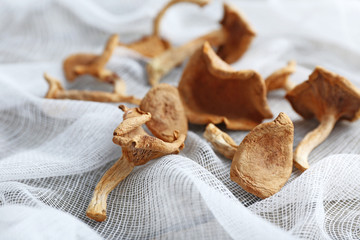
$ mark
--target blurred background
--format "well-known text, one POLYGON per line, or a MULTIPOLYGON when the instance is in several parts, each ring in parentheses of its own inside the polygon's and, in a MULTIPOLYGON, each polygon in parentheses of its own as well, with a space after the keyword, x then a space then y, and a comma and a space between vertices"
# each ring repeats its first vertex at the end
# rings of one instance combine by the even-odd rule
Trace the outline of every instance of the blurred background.
MULTIPOLYGON (((130 42, 150 33, 152 29, 152 19, 160 8, 168 1, 164 0, 123 0, 109 1, 81 0, 77 1, 67 0, 33 0, 29 1, 13 0, 3 0, 0 4, 0 62, 51 61, 62 59, 70 53, 80 51, 91 52, 100 50, 109 35, 113 33, 118 33, 122 42, 130 42)), ((243 1, 228 1, 238 7, 246 16, 257 32, 259 41, 266 42, 283 41, 282 45, 290 57, 300 53, 310 59, 314 51, 319 52, 341 46, 342 54, 352 51, 360 51, 359 0, 330 0, 326 1, 316 0, 303 1, 281 0, 269 0, 243 1), (313 48, 304 50, 303 43, 310 44, 313 48)), ((176 46, 217 27, 222 15, 222 1, 214 0, 208 5, 203 8, 187 3, 180 3, 168 10, 161 24, 161 35, 176 46)))

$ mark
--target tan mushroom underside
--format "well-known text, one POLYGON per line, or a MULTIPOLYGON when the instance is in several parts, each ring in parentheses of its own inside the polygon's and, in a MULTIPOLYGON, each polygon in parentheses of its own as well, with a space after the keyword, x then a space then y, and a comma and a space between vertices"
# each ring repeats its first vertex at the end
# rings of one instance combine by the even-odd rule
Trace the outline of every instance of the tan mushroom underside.
POLYGON ((280 113, 278 117, 272 122, 260 124, 251 131, 244 139, 239 146, 234 156, 231 167, 230 174, 231 180, 239 184, 244 190, 261 198, 267 198, 278 192, 284 185, 291 175, 293 163, 292 159, 293 155, 293 136, 294 128, 292 122, 286 114, 280 113))
POLYGON ((272 114, 267 104, 265 83, 259 74, 254 71, 249 70, 243 71, 235 71, 229 65, 219 58, 208 43, 204 43, 206 44, 194 54, 189 61, 184 71, 178 87, 179 91, 189 122, 197 124, 218 123, 224 122, 229 129, 246 130, 252 129, 266 118, 271 118, 272 114))

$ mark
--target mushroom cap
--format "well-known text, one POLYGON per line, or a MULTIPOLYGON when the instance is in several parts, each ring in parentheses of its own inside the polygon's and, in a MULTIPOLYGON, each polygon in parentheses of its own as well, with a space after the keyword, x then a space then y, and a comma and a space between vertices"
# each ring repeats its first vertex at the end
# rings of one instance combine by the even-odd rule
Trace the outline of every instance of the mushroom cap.
POLYGON ((75 79, 78 75, 75 70, 76 66, 83 65, 90 65, 96 61, 96 59, 100 56, 98 56, 94 54, 78 53, 79 54, 73 54, 66 58, 63 64, 63 67, 66 79, 71 82, 75 80, 75 79))
POLYGON ((153 159, 166 155, 179 153, 181 149, 183 149, 186 136, 175 131, 173 134, 175 139, 171 144, 153 136, 147 134, 142 127, 143 124, 151 120, 151 114, 143 111, 138 108, 128 108, 121 104, 120 109, 124 111, 123 122, 115 129, 114 133, 113 142, 122 147, 122 152, 125 157, 136 166, 144 164, 153 159))
POLYGON ((166 40, 159 37, 155 35, 151 35, 149 36, 145 36, 139 40, 135 42, 128 44, 119 43, 120 46, 124 46, 137 52, 144 56, 152 58, 159 55, 171 47, 171 44, 166 40))
POLYGON ((349 81, 343 77, 340 76, 321 67, 316 67, 312 74, 310 75, 308 80, 298 85, 292 90, 287 93, 286 98, 291 104, 294 110, 304 118, 309 119, 316 117, 320 122, 324 116, 329 114, 334 115, 337 120, 343 120, 354 121, 360 117, 360 91, 349 81))
POLYGON ((220 23, 222 24, 225 35, 225 43, 218 47, 217 53, 221 59, 230 64, 236 62, 246 51, 250 45, 253 39, 257 35, 253 29, 242 14, 236 9, 228 4, 224 4, 224 14, 223 18, 220 23))
POLYGON ((163 83, 156 86, 149 90, 145 97, 142 100, 140 104, 140 109, 143 111, 150 112, 152 116, 150 121, 146 122, 147 126, 153 135, 167 142, 172 142, 175 140, 174 136, 174 132, 177 131, 181 134, 187 135, 188 128, 188 124, 184 108, 181 101, 179 94, 178 89, 168 84, 163 83))
POLYGON ((109 60, 113 52, 118 44, 118 35, 114 34, 109 37, 109 38, 101 55, 90 54, 82 53, 71 55, 64 60, 63 67, 67 81, 74 81, 76 77, 80 75, 77 71, 79 67, 87 69, 84 73, 93 74, 101 69, 105 67, 106 64, 109 60))
POLYGON ((267 104, 265 83, 259 74, 254 71, 249 70, 241 71, 235 71, 226 63, 219 58, 207 42, 206 44, 194 54, 189 61, 184 71, 178 87, 179 91, 185 110, 189 122, 197 124, 219 123, 224 122, 229 129, 240 130, 249 130, 261 123, 264 118, 271 118, 272 114, 267 104))
POLYGON ((291 174, 293 166, 293 145, 294 129, 293 124, 289 117, 284 113, 280 113, 278 117, 274 121, 261 124, 256 127, 243 139, 236 152, 233 159, 230 171, 230 176, 231 180, 239 184, 244 190, 261 198, 266 198, 271 196, 280 190, 289 178, 291 174))

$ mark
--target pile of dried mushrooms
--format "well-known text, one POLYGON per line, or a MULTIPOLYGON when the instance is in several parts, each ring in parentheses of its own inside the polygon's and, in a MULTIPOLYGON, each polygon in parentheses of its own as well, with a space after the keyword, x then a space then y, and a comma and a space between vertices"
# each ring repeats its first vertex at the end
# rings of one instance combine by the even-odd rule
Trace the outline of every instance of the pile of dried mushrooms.
POLYGON ((224 4, 223 15, 219 28, 175 48, 159 35, 159 23, 169 7, 180 2, 190 2, 204 7, 210 0, 172 0, 160 10, 153 23, 153 33, 135 42, 127 44, 121 43, 117 35, 111 35, 101 54, 77 53, 66 58, 63 65, 64 74, 68 81, 73 81, 81 75, 90 75, 105 84, 113 84, 113 92, 70 90, 64 89, 59 81, 47 74, 43 75, 50 86, 45 98, 79 100, 105 102, 123 102, 139 106, 130 108, 120 104, 124 119, 114 131, 113 142, 122 148, 122 156, 103 176, 96 187, 86 213, 88 217, 97 221, 104 221, 106 217, 106 203, 109 193, 124 179, 130 174, 134 167, 168 154, 177 154, 183 149, 188 129, 188 123, 199 124, 207 124, 204 136, 212 145, 214 149, 232 161, 229 178, 240 185, 244 190, 261 198, 267 198, 278 192, 285 185, 293 170, 293 165, 302 171, 309 169, 308 158, 311 151, 324 141, 339 120, 356 121, 360 116, 360 91, 346 79, 321 67, 316 67, 308 80, 296 86, 290 80, 290 75, 295 72, 296 61, 289 61, 288 65, 275 71, 264 80, 260 74, 253 70, 236 70, 229 65, 239 59, 250 46, 256 34, 252 27, 242 14, 231 6, 224 4), (125 81, 114 72, 105 67, 117 46, 127 47, 150 59, 146 67, 148 74, 148 80, 152 87, 142 99, 126 95, 125 81), (264 119, 273 117, 267 102, 267 92, 282 88, 287 92, 285 97, 291 104, 294 110, 305 119, 316 118, 320 123, 316 129, 306 135, 293 152, 294 127, 290 118, 284 113, 280 113, 272 122, 262 123, 264 119), (189 58, 177 87, 159 83, 162 77, 184 61, 189 58), (225 123, 226 128, 234 130, 251 130, 239 145, 232 138, 213 124, 225 123), (153 135, 148 134, 143 128, 144 123, 153 135))

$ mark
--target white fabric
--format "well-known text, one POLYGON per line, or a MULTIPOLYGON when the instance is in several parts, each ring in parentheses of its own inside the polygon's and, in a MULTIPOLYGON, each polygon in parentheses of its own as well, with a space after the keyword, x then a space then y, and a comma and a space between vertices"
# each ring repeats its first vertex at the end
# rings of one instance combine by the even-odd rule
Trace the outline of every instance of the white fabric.
MULTIPOLYGON (((229 179, 230 161, 215 153, 202 136, 204 126, 191 125, 184 150, 178 155, 165 156, 138 167, 110 194, 108 202, 108 219, 102 223, 93 222, 84 215, 95 186, 103 174, 121 156, 121 148, 112 143, 112 132, 122 120, 122 114, 115 104, 62 100, 43 99, 48 87, 42 76, 44 72, 60 79, 67 88, 111 90, 89 77, 82 77, 73 84, 66 83, 62 71, 62 61, 67 55, 77 52, 100 52, 110 34, 119 32, 121 41, 128 42, 151 32, 151 18, 166 1, 100 1, 40 0, 36 1, 2 0, 0 4, 0 169, 0 239, 60 239, 98 239, 186 239, 290 239, 299 237, 313 239, 360 239, 360 122, 339 122, 327 140, 312 152, 309 160, 311 168, 303 174, 295 170, 284 189, 264 201, 248 193, 229 179)), ((258 36, 245 56, 232 66, 238 69, 257 69, 264 77, 294 58, 298 63, 297 71, 291 79, 298 83, 306 79, 316 65, 321 65, 346 77, 360 88, 360 13, 360 1, 288 1, 282 0, 262 1, 232 1, 247 17, 257 31, 258 36)), ((218 27, 217 21, 222 17, 222 2, 215 1, 203 9, 183 3, 169 10, 161 26, 162 35, 177 45, 218 27)), ((126 80, 128 93, 142 98, 149 88, 146 80, 145 61, 122 56, 123 52, 120 48, 108 66, 126 80)), ((295 147, 306 133, 317 126, 316 120, 305 121, 292 110, 282 90, 268 94, 269 104, 275 116, 281 111, 289 115, 295 126, 295 147)), ((181 75, 182 68, 177 68, 162 81, 176 85, 181 75)), ((248 132, 227 131, 239 143, 248 132)))

